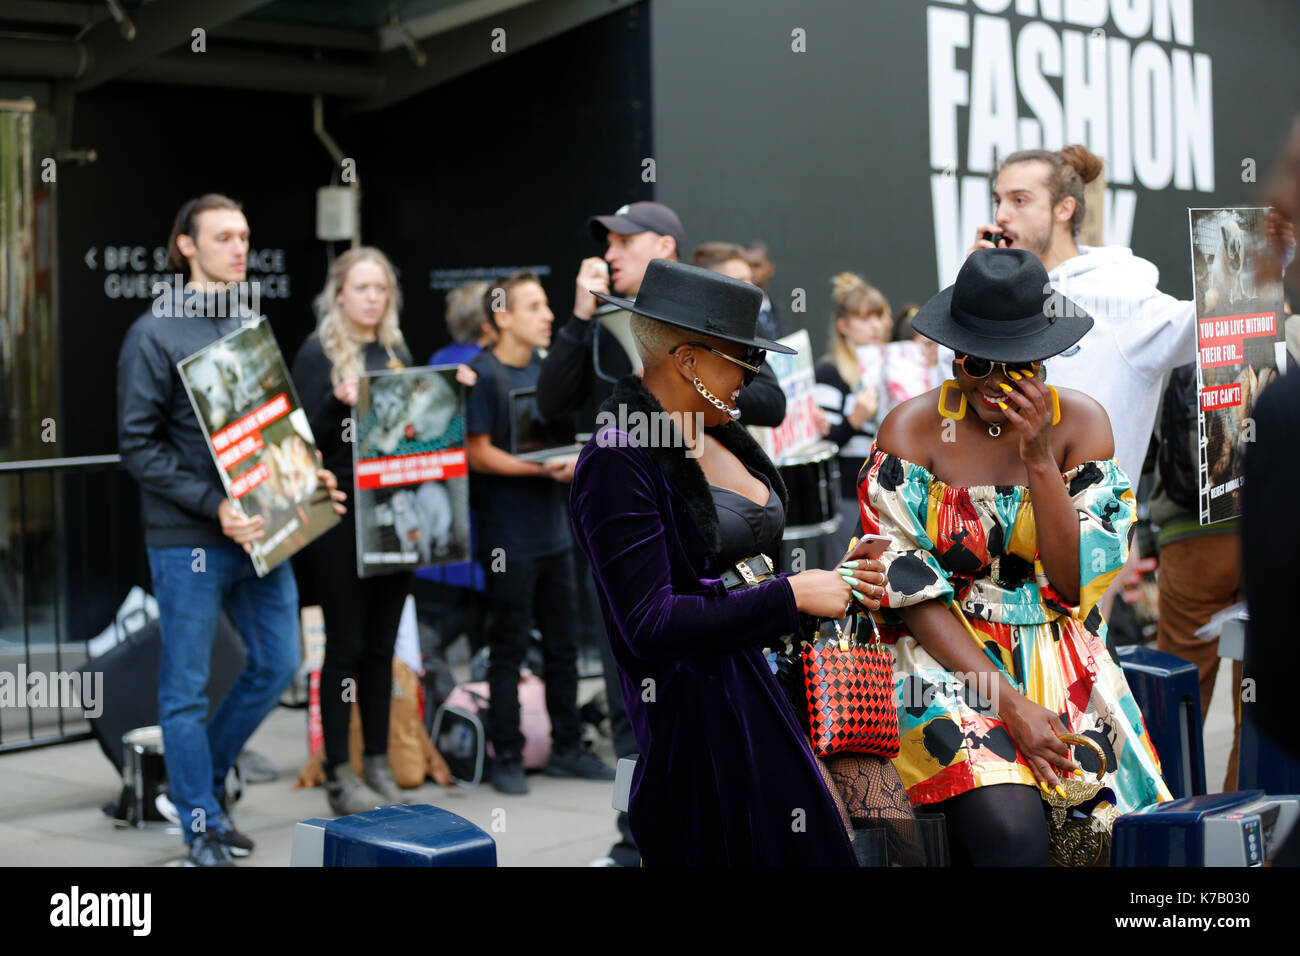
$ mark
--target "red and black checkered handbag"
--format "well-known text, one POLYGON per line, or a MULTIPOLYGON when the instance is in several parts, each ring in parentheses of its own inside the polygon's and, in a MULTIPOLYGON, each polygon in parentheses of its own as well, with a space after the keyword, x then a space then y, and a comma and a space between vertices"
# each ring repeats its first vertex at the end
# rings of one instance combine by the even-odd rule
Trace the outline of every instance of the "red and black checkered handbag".
POLYGON ((870 640, 861 640, 860 617, 856 613, 850 616, 850 634, 845 635, 838 622, 834 622, 835 634, 825 638, 825 628, 819 628, 815 639, 805 644, 803 651, 803 666, 808 705, 811 743, 814 754, 821 757, 844 753, 866 754, 892 758, 899 753, 900 743, 892 656, 879 642, 872 627, 870 640))

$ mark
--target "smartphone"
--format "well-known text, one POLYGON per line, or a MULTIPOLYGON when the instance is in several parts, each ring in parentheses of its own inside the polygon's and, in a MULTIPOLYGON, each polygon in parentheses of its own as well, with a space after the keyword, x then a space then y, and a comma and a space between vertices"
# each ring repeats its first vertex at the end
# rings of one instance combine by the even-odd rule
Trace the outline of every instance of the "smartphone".
POLYGON ((864 558, 871 559, 879 558, 888 548, 891 543, 891 538, 880 535, 864 534, 846 559, 850 561, 864 558))

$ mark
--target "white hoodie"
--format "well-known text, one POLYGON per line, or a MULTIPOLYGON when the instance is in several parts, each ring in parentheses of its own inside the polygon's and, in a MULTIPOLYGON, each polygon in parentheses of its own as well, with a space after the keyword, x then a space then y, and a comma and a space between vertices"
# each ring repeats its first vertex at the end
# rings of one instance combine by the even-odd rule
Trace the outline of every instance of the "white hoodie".
POLYGON ((1180 301, 1157 290, 1159 271, 1150 261, 1134 256, 1128 248, 1116 246, 1096 247, 1079 246, 1080 254, 1059 264, 1048 274, 1053 288, 1095 318, 1094 328, 1073 348, 1048 360, 1048 383, 1080 390, 1097 400, 1109 414, 1118 462, 1136 488, 1155 423, 1164 374, 1171 369, 1196 360, 1196 327, 1194 302, 1180 301))

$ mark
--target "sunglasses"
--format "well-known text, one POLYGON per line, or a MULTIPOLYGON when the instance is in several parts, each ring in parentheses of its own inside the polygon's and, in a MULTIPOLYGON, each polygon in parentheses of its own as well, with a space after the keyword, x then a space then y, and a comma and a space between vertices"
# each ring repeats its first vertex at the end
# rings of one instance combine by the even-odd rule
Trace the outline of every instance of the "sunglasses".
POLYGON ((1002 367, 1003 377, 1012 378, 1009 372, 1014 370, 1019 374, 1030 374, 1030 370, 1036 372, 1043 367, 1043 361, 1012 363, 990 360, 968 355, 957 355, 955 362, 961 366, 966 375, 974 379, 982 379, 988 376, 998 366, 1002 367))
MULTIPOLYGON (((745 369, 742 381, 742 387, 746 387, 751 383, 758 373, 766 355, 766 350, 751 346, 746 348, 743 361, 711 347, 701 342, 687 342, 682 344, 703 349, 745 369)), ((668 354, 673 354, 680 345, 670 350, 668 354)))

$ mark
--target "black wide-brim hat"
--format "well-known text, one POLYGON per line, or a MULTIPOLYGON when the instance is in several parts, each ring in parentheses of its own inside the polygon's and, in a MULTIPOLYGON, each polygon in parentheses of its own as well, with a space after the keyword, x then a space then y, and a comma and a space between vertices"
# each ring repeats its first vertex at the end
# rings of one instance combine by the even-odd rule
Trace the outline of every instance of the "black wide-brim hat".
POLYGON ((648 265, 638 293, 634 300, 595 292, 596 297, 626 310, 676 327, 752 347, 787 354, 797 354, 797 350, 755 335, 763 294, 757 286, 702 268, 666 259, 651 259, 648 265))
POLYGON ((944 289, 923 305, 911 321, 913 330, 960 353, 1003 362, 1034 362, 1055 356, 1080 340, 1094 326, 1094 320, 1081 307, 1052 289, 1048 275, 1038 257, 1025 249, 977 249, 964 262, 953 285, 944 289))

